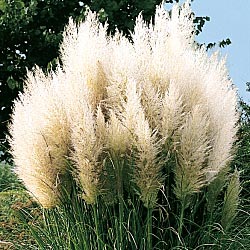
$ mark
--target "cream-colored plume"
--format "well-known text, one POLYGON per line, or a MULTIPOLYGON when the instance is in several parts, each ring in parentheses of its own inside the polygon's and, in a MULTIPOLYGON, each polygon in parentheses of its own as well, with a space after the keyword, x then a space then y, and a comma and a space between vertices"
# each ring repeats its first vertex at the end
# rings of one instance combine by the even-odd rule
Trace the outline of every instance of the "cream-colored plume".
POLYGON ((104 166, 105 158, 110 151, 114 151, 116 157, 128 157, 135 156, 131 179, 136 185, 142 200, 146 206, 154 206, 157 201, 158 190, 164 182, 162 167, 169 160, 166 155, 174 155, 176 160, 167 171, 175 174, 174 191, 178 199, 184 199, 211 182, 225 168, 232 156, 232 146, 235 140, 237 116, 236 109, 237 100, 236 92, 228 75, 224 59, 215 53, 211 56, 207 55, 205 48, 196 46, 192 11, 188 0, 182 6, 175 4, 170 16, 162 4, 157 8, 154 21, 149 24, 144 22, 141 15, 137 18, 134 31, 131 35, 133 43, 118 31, 112 37, 107 35, 107 25, 100 24, 95 13, 89 12, 84 22, 76 26, 71 19, 65 30, 60 50, 62 65, 46 76, 39 70, 29 74, 24 92, 16 102, 10 127, 12 151, 17 168, 17 172, 27 187, 46 208, 57 203, 61 177, 67 170, 66 158, 72 163, 78 175, 73 175, 82 188, 83 198, 90 203, 95 203, 103 188, 109 186, 103 178, 108 175, 104 166))
MULTIPOLYGON (((105 71, 110 60, 110 48, 108 45, 108 40, 106 32, 108 26, 100 24, 95 13, 88 12, 85 22, 84 22, 77 26, 71 18, 65 30, 63 37, 64 38, 60 49, 61 55, 61 59, 63 63, 63 70, 68 80, 81 89, 81 85, 87 84, 89 91, 89 97, 92 107, 96 108, 98 104, 101 100, 105 99, 107 95, 106 91, 107 83, 106 74, 109 73, 105 71)), ((66 88, 71 87, 71 83, 66 82, 66 88)))
POLYGON ((175 193, 178 198, 183 201, 185 200, 187 196, 199 191, 204 184, 206 184, 206 175, 207 168, 206 163, 210 148, 208 134, 209 120, 206 114, 204 114, 199 106, 196 106, 186 117, 183 126, 180 127, 178 132, 180 137, 175 141, 177 163, 174 171, 175 173, 175 193))
POLYGON ((126 101, 124 104, 124 120, 125 126, 131 134, 132 139, 131 146, 136 152, 134 153, 135 157, 135 164, 134 168, 132 172, 132 177, 138 189, 141 199, 146 207, 154 207, 157 201, 157 194, 162 184, 163 180, 161 171, 162 163, 159 158, 160 147, 161 143, 159 142, 155 132, 150 128, 149 123, 145 116, 145 112, 142 106, 141 101, 141 97, 140 90, 137 90, 137 86, 136 82, 130 80, 127 84, 126 97, 126 101))
POLYGON ((225 194, 223 207, 222 210, 222 216, 221 223, 224 230, 228 230, 237 213, 238 206, 240 202, 240 194, 241 190, 240 181, 240 174, 238 170, 235 170, 231 177, 225 194))
POLYGON ((50 207, 54 206, 60 202, 60 193, 63 187, 67 170, 67 160, 66 158, 69 154, 69 141, 70 143, 69 125, 66 118, 66 113, 63 107, 62 103, 57 94, 58 86, 56 86, 51 78, 47 78, 40 70, 36 70, 34 74, 30 73, 26 82, 27 84, 24 94, 19 95, 20 100, 15 101, 14 108, 14 113, 12 117, 12 123, 10 126, 10 131, 11 137, 10 141, 12 154, 16 165, 16 172, 24 183, 31 194, 45 207, 50 207))
POLYGON ((89 99, 88 92, 86 92, 86 96, 82 100, 78 99, 73 96, 72 97, 74 101, 74 111, 73 109, 69 118, 70 122, 71 132, 71 140, 72 148, 71 157, 76 166, 80 186, 82 187, 83 197, 87 202, 91 204, 95 203, 98 195, 99 195, 101 187, 100 184, 100 175, 102 170, 102 166, 99 157, 101 153, 102 149, 102 142, 97 137, 95 132, 96 128, 96 124, 94 114, 91 108, 89 99))

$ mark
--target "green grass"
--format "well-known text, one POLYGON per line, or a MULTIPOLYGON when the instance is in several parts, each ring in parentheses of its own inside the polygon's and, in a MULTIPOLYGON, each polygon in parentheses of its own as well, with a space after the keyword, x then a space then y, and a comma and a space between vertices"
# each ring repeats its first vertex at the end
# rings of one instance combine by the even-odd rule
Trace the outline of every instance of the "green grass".
POLYGON ((6 191, 0 192, 0 249, 12 249, 34 249, 33 247, 36 245, 34 240, 30 236, 29 232, 27 230, 26 226, 17 218, 16 213, 21 210, 25 210, 31 214, 36 214, 36 206, 24 190, 10 190, 6 191))
POLYGON ((10 166, 12 165, 1 163, 0 161, 0 192, 10 190, 14 190, 22 187, 22 186, 20 182, 17 178, 13 171, 13 168, 10 166))
MULTIPOLYGON (((226 249, 232 250, 241 249, 249 249, 250 243, 250 230, 249 215, 246 210, 240 209, 231 229, 225 232, 219 223, 221 216, 221 206, 218 206, 215 210, 214 219, 206 223, 200 223, 199 220, 206 220, 206 218, 191 217, 193 216, 188 209, 184 212, 182 235, 178 235, 178 228, 179 214, 169 213, 164 206, 158 206, 152 212, 152 216, 151 221, 147 221, 148 217, 147 210, 143 205, 135 196, 125 200, 123 204, 123 213, 119 215, 119 204, 109 205, 99 201, 96 206, 88 205, 78 196, 71 194, 68 201, 54 209, 42 210, 44 220, 39 223, 26 223, 27 227, 31 232, 32 237, 35 239, 40 249, 50 249, 57 250, 61 249, 70 250, 91 249, 96 250, 115 249, 148 250, 151 243, 154 247, 153 250, 168 249, 186 249, 190 250, 197 249, 209 249, 213 250, 226 249), (148 239, 148 224, 152 222, 152 237, 148 239)), ((21 209, 22 220, 25 221, 33 220, 33 216, 21 209)), ((242 208, 246 209, 249 202, 245 201, 242 208)))
POLYGON ((227 231, 223 230, 220 224, 223 199, 223 192, 219 196, 213 213, 210 218, 206 209, 207 190, 193 196, 188 205, 182 210, 172 195, 172 200, 167 199, 162 192, 158 198, 159 204, 152 210, 145 208, 136 194, 128 194, 124 190, 123 198, 119 202, 112 205, 104 203, 101 198, 96 205, 88 205, 79 197, 77 187, 69 194, 65 194, 65 199, 61 205, 52 209, 42 209, 32 200, 17 179, 9 165, 4 170, 1 165, 6 180, 0 180, 3 188, 0 193, 0 249, 23 249, 83 250, 110 250, 114 249, 149 250, 152 244, 154 250, 166 249, 209 250, 227 250, 250 249, 250 209, 249 192, 243 182, 243 194, 236 218, 233 222, 231 229, 227 231))
POLYGON ((34 219, 37 212, 37 206, 32 200, 20 182, 17 178, 13 171, 12 167, 8 164, 0 163, 0 249, 35 249, 36 244, 34 240, 30 237, 30 234, 27 230, 26 226, 17 218, 16 214, 21 210, 25 210, 29 213, 34 215, 34 219))
MULTIPOLYGON (((114 249, 137 249, 146 250, 148 249, 147 230, 147 223, 138 212, 143 210, 142 204, 132 200, 128 203, 123 202, 122 215, 119 204, 110 205, 100 202, 93 206, 87 204, 80 198, 76 195, 72 195, 65 203, 53 209, 41 210, 44 220, 37 224, 26 223, 26 226, 29 230, 39 246, 39 249, 50 249, 57 250, 61 249, 70 250, 87 249, 91 250, 114 249)), ((34 219, 28 214, 21 210, 19 216, 25 224, 29 219, 34 219)))

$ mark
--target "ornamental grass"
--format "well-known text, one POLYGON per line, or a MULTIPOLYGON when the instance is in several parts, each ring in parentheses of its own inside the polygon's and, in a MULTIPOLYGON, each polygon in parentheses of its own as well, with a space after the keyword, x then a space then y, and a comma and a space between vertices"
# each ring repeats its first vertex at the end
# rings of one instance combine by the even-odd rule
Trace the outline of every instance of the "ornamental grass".
POLYGON ((229 230, 237 211, 240 189, 239 174, 236 170, 231 175, 229 165, 233 155, 233 146, 237 129, 237 94, 226 68, 226 60, 216 52, 209 56, 204 46, 196 45, 195 36, 194 17, 188 1, 181 5, 175 4, 170 14, 165 8, 163 4, 157 7, 153 20, 149 23, 144 22, 142 15, 138 16, 131 38, 126 38, 119 30, 112 36, 107 34, 108 25, 100 23, 96 14, 89 11, 84 22, 76 24, 71 19, 65 29, 60 50, 60 62, 54 71, 44 73, 38 67, 28 73, 24 90, 15 102, 10 126, 10 137, 11 151, 15 164, 15 170, 29 192, 44 209, 45 222, 31 229, 41 249, 117 249, 191 249, 211 243, 214 223, 221 223, 223 230, 229 230), (65 230, 58 230, 61 226, 65 230))

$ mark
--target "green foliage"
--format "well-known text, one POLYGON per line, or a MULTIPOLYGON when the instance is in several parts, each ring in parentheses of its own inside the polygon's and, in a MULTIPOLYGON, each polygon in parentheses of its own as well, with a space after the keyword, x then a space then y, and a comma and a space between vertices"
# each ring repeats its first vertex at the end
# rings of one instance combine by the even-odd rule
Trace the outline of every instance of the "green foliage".
POLYGON ((13 173, 13 169, 10 165, 6 164, 0 163, 0 192, 1 192, 9 190, 17 189, 21 187, 21 184, 17 178, 17 176, 13 173))
POLYGON ((74 249, 78 250, 83 249, 96 249, 100 250, 107 249, 147 249, 145 235, 146 224, 142 217, 138 214, 139 208, 143 204, 135 204, 131 201, 128 205, 123 204, 124 208, 122 216, 122 220, 118 213, 119 210, 117 206, 108 206, 101 202, 94 206, 88 205, 76 195, 72 195, 62 206, 48 210, 43 210, 44 221, 36 224, 27 224, 29 217, 24 212, 20 211, 19 216, 30 231, 39 246, 39 249, 46 249, 50 248, 55 250, 60 249, 65 249, 69 250, 74 249))
POLYGON ((138 249, 142 250, 157 249, 185 249, 189 250, 196 249, 248 249, 250 238, 247 234, 250 230, 248 222, 248 227, 242 223, 246 218, 246 214, 240 213, 240 219, 236 217, 236 219, 239 224, 231 230, 224 231, 220 225, 222 211, 223 195, 225 190, 221 190, 220 195, 216 202, 216 206, 213 212, 207 210, 207 192, 204 188, 202 192, 191 197, 189 204, 183 211, 182 218, 180 213, 178 202, 174 200, 173 196, 167 200, 163 192, 159 195, 160 203, 150 212, 135 195, 128 195, 117 204, 107 204, 100 198, 96 205, 88 205, 76 194, 80 192, 75 185, 70 194, 64 193, 64 202, 55 208, 42 210, 38 213, 43 214, 43 219, 34 223, 34 216, 25 209, 19 210, 18 217, 36 242, 40 249, 73 249, 77 250, 84 249, 95 249, 99 250, 108 249, 129 249, 133 250, 138 249), (182 219, 182 229, 181 236, 178 226, 182 219))
MULTIPOLYGON (((250 194, 250 182, 249 178, 250 174, 250 106, 246 102, 241 99, 240 99, 239 103, 239 107, 240 115, 238 125, 239 127, 237 135, 236 148, 235 156, 231 166, 235 167, 241 171, 242 191, 242 195, 245 199, 244 198, 244 203, 246 206, 250 206, 249 196, 250 194)), ((249 87, 247 82, 247 91, 250 91, 249 87)))
POLYGON ((127 0, 119 1, 115 0, 109 1, 111 0, 104 0, 100 1, 93 1, 89 6, 91 10, 98 12, 101 16, 101 20, 107 20, 109 24, 109 31, 114 32, 116 28, 124 32, 128 35, 133 29, 135 20, 139 13, 142 12, 145 20, 149 21, 154 13, 156 5, 160 4, 163 1, 159 0, 139 0, 141 1, 127 0))
POLYGON ((225 230, 229 229, 233 221, 236 216, 239 203, 239 195, 241 190, 239 176, 239 171, 235 170, 230 179, 226 192, 224 196, 224 200, 222 212, 222 217, 221 222, 222 226, 225 230))
POLYGON ((243 171, 243 175, 246 176, 245 182, 246 181, 248 176, 249 178, 250 174, 250 107, 247 103, 240 99, 240 103, 239 107, 241 114, 239 122, 239 128, 237 138, 238 138, 237 145, 238 146, 234 163, 239 169, 243 171))
POLYGON ((26 244, 27 240, 29 246, 32 241, 28 234, 23 225, 21 225, 15 216, 15 210, 27 207, 31 204, 30 199, 27 194, 22 185, 13 171, 13 167, 7 163, 1 162, 0 165, 0 249, 30 249, 26 244))
POLYGON ((26 229, 24 224, 20 223, 16 215, 16 213, 22 209, 25 209, 25 211, 37 219, 39 215, 36 208, 37 206, 31 199, 13 171, 13 167, 11 165, 1 162, 0 165, 0 249, 34 249, 35 243, 30 236, 26 229))
POLYGON ((35 205, 25 191, 19 190, 10 190, 8 191, 0 192, 0 249, 6 249, 21 250, 34 249, 36 245, 34 241, 30 236, 27 230, 25 225, 17 218, 16 214, 20 211, 25 209, 26 213, 28 213, 32 216, 34 221, 30 217, 29 219, 30 223, 37 221, 40 215, 35 205))
MULTIPOLYGON (((149 221, 148 218, 147 210, 142 203, 138 201, 137 197, 131 196, 122 201, 123 211, 119 214, 119 204, 107 205, 100 199, 96 206, 87 205, 77 194, 79 191, 75 186, 70 194, 65 193, 65 199, 62 205, 52 209, 44 210, 38 207, 29 197, 26 192, 19 190, 12 190, 4 192, 0 192, 0 241, 6 242, 0 244, 0 247, 7 247, 18 250, 25 249, 51 249, 55 250, 60 249, 74 250, 87 249, 97 249, 101 250, 106 249, 135 249, 148 250, 147 244, 148 226, 149 221), (120 247, 122 243, 123 248, 120 247)), ((169 207, 170 198, 168 201, 162 192, 161 201, 162 205, 158 205, 152 212, 152 244, 154 244, 154 249, 214 249, 247 249, 250 245, 250 225, 247 211, 240 210, 235 220, 234 226, 231 230, 226 232, 220 227, 219 222, 221 218, 221 206, 224 191, 222 190, 219 198, 217 199, 215 208, 212 214, 206 210, 206 188, 201 193, 194 196, 185 212, 183 223, 183 234, 180 239, 176 230, 179 219, 178 207, 173 206, 169 207)))

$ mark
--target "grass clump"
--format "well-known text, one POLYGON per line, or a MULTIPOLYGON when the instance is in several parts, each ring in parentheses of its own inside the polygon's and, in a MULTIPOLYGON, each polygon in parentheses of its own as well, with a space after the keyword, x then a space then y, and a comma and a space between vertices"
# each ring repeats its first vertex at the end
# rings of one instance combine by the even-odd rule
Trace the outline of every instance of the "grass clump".
MULTIPOLYGON (((60 49, 62 65, 58 65, 56 71, 45 74, 38 68, 28 74, 24 91, 15 102, 10 129, 10 138, 11 150, 16 166, 15 170, 27 189, 42 208, 43 222, 27 225, 40 249, 148 249, 208 249, 219 249, 237 214, 240 190, 239 171, 232 173, 228 167, 232 158, 232 150, 237 129, 236 123, 238 118, 236 91, 228 77, 224 59, 219 58, 217 54, 208 57, 204 47, 195 47, 193 17, 188 0, 183 6, 175 5, 170 15, 165 10, 163 5, 157 8, 154 20, 149 24, 144 22, 141 15, 137 18, 135 30, 131 36, 132 42, 117 31, 112 37, 107 34, 107 26, 99 23, 96 14, 89 12, 84 22, 76 26, 71 19, 65 30, 63 42, 60 49)), ((34 217, 22 212, 18 214, 25 223, 34 217)))

